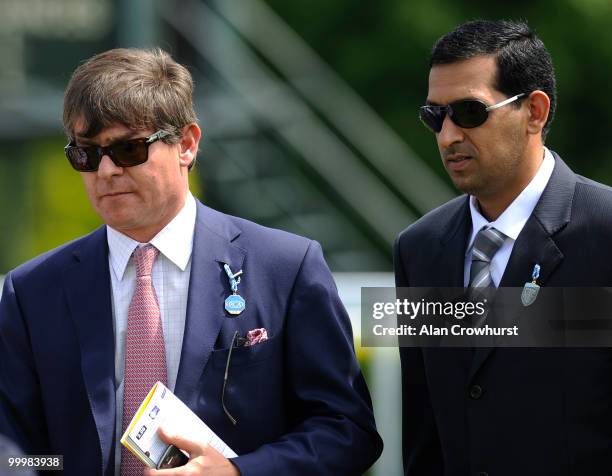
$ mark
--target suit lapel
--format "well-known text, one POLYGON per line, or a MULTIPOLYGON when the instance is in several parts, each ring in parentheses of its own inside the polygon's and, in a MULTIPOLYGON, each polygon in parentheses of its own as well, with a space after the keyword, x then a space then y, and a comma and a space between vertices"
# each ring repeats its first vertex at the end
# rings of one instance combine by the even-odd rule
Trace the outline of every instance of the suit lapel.
POLYGON ((469 211, 469 197, 466 196, 453 216, 446 227, 442 231, 440 239, 441 243, 440 250, 434 261, 434 264, 428 272, 432 274, 433 278, 434 286, 441 287, 464 287, 464 279, 465 255, 471 224, 471 219, 469 211))
POLYGON ((224 301, 231 292, 226 274, 223 269, 223 263, 227 263, 232 270, 236 271, 242 268, 246 251, 231 242, 240 235, 240 230, 225 216, 208 208, 197 201, 198 205, 195 229, 185 329, 179 368, 175 390, 175 394, 189 406, 193 407, 199 380, 212 352, 223 323, 226 318, 224 307, 224 301))
POLYGON ((541 268, 538 284, 544 284, 562 261, 563 255, 550 235, 533 215, 525 225, 515 244, 509 261, 499 287, 522 287, 526 282, 531 280, 533 268, 538 263, 541 268))
MULTIPOLYGON (((539 285, 545 285, 563 260, 563 254, 554 240, 554 235, 563 229, 570 220, 572 203, 576 180, 575 175, 554 151, 555 166, 550 179, 532 214, 515 242, 509 261, 500 283, 500 287, 521 287, 530 279, 535 264, 539 264, 541 268, 540 277, 538 281, 539 285)), ((471 372, 472 378, 495 348, 480 348, 475 351, 471 372)))
MULTIPOLYGON (((439 253, 433 262, 432 270, 428 270, 434 278, 432 282, 434 287, 447 288, 464 288, 465 255, 471 227, 471 217, 469 211, 469 197, 460 197, 461 202, 457 210, 442 231, 440 241, 439 253)), ((471 349, 458 347, 453 348, 447 347, 432 353, 427 354, 430 359, 440 361, 450 357, 446 362, 452 361, 454 365, 458 365, 461 372, 469 371, 472 354, 471 349), (439 355, 444 358, 439 360, 439 355)), ((439 346, 445 347, 445 340, 443 336, 439 346)))
POLYGON ((88 397, 98 433, 102 459, 103 474, 105 473, 112 454, 116 410, 115 399, 114 336, 112 316, 110 281, 106 235, 106 227, 101 227, 81 242, 82 246, 74 251, 74 265, 66 270, 66 295, 71 317, 75 325, 81 352, 81 368, 88 397))

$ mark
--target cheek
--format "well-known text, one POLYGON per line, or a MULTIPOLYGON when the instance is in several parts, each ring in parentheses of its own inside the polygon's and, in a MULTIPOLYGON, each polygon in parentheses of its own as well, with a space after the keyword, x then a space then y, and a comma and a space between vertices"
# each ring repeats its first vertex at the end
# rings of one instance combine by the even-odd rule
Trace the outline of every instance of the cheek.
POLYGON ((156 191, 160 196, 156 198, 161 198, 161 195, 171 195, 175 193, 177 189, 180 189, 183 182, 179 169, 174 167, 174 164, 168 163, 161 169, 159 169, 157 174, 150 179, 151 188, 156 190, 156 191))
POLYGON ((146 196, 144 195, 149 195, 153 196, 159 193, 160 185, 160 181, 159 174, 156 174, 154 170, 143 169, 139 169, 138 166, 137 167, 126 169, 128 176, 127 178, 139 195, 146 196))
POLYGON ((522 129, 524 129, 520 119, 514 115, 508 114, 504 116, 500 115, 492 121, 489 136, 489 141, 494 146, 496 145, 500 148, 511 148, 516 146, 516 141, 520 138, 522 129))
POLYGON ((180 176, 180 170, 176 170, 175 164, 166 157, 162 157, 163 160, 151 160, 143 165, 147 167, 140 168, 139 166, 129 169, 125 169, 129 175, 129 180, 134 184, 134 188, 137 192, 135 199, 140 201, 141 205, 155 209, 163 209, 169 201, 173 201, 177 195, 178 191, 181 187, 180 176))
POLYGON ((156 203, 163 202, 163 199, 170 189, 168 184, 164 177, 155 174, 154 176, 142 178, 139 183, 139 188, 143 197, 147 202, 156 203))
POLYGON ((91 173, 81 173, 81 175, 84 185, 87 194, 89 199, 92 204, 95 202, 95 174, 91 173))
POLYGON ((475 128, 469 137, 469 141, 474 154, 478 156, 481 162, 493 167, 497 161, 496 159, 501 151, 507 144, 507 140, 502 132, 497 128, 489 127, 491 128, 475 128))

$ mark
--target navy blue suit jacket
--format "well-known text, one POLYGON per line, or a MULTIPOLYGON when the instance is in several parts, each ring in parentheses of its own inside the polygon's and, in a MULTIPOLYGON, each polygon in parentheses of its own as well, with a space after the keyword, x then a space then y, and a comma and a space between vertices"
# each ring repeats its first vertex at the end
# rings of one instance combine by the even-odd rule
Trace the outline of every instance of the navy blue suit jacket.
MULTIPOLYGON (((502 476, 533 476, 612 475, 612 350, 607 348, 578 349, 572 348, 523 349, 519 348, 405 348, 400 349, 403 392, 403 451, 405 475, 410 476, 456 476, 479 475, 502 476)), ((574 174, 555 153, 555 167, 550 180, 532 214, 516 240, 500 286, 521 287, 529 281, 535 263, 541 264, 540 285, 560 287, 612 286, 612 189, 574 174)), ((396 241, 394 262, 397 286, 463 287, 465 253, 471 225, 468 197, 461 196, 433 211, 404 231, 396 241)))
MULTIPOLYGON (((375 461, 382 449, 382 442, 376 431, 369 394, 354 354, 350 323, 318 243, 217 212, 198 203, 185 331, 175 393, 240 455, 234 461, 244 476, 277 474, 308 475, 322 474, 359 475, 375 461), (238 422, 234 427, 223 411, 220 398, 228 349, 236 329, 243 337, 250 329, 266 327, 270 340, 251 347, 234 348, 224 402, 238 422), (231 291, 222 264, 227 262, 233 270, 244 270, 239 291, 246 301, 246 311, 233 319, 224 311, 224 301, 231 291)), ((114 471, 114 445, 120 431, 115 428, 114 343, 106 230, 104 226, 92 233, 30 261, 7 274, 0 309, 0 431, 17 441, 27 454, 63 454, 65 475, 111 475, 114 471)))

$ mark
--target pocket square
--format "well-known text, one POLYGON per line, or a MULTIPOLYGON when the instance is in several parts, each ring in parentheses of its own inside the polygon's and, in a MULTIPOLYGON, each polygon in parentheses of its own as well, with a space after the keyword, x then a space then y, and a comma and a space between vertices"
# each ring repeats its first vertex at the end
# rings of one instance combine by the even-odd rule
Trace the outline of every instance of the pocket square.
POLYGON ((267 340, 268 338, 267 330, 264 328, 259 328, 248 331, 246 335, 246 341, 243 346, 252 346, 259 343, 267 340))

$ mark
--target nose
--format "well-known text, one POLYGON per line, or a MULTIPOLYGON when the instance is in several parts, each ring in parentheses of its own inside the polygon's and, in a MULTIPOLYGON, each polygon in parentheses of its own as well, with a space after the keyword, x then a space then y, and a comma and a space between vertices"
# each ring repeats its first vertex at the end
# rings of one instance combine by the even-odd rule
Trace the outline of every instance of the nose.
POLYGON ((452 121, 448 115, 446 115, 443 121, 441 130, 436 137, 439 148, 442 150, 458 142, 462 142, 464 139, 464 135, 463 130, 452 121))
POLYGON ((123 174, 123 167, 118 166, 112 161, 108 155, 103 155, 99 165, 97 173, 99 178, 108 179, 114 176, 123 174))

